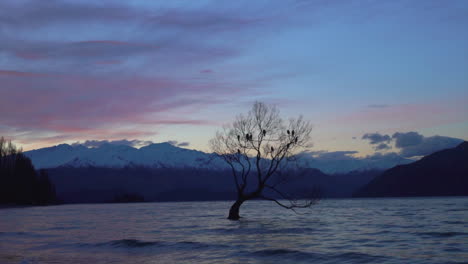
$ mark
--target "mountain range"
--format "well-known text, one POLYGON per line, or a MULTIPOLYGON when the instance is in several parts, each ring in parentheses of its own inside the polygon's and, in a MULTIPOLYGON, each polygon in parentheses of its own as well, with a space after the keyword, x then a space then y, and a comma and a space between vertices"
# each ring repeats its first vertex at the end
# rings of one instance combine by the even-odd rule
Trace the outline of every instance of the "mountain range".
POLYGON ((187 167, 196 168, 210 168, 221 165, 220 161, 210 162, 213 158, 213 155, 198 151, 177 147, 169 143, 156 143, 138 149, 127 145, 104 144, 98 147, 91 148, 80 145, 73 145, 64 144, 25 152, 25 155, 30 158, 36 168, 75 167, 73 168, 88 167, 96 167, 119 168, 137 166, 141 166, 153 168, 162 168, 166 167, 177 168, 183 168, 187 167))
MULTIPOLYGON (((210 169, 223 169, 227 168, 224 162, 217 158, 214 154, 178 147, 168 143, 158 143, 139 148, 140 149, 129 146, 106 143, 97 147, 86 147, 82 145, 72 145, 64 144, 25 152, 25 155, 30 158, 37 169, 45 168, 68 167, 76 168, 91 167, 120 168, 138 166, 138 167, 159 168, 187 168, 210 169)), ((346 173, 352 171, 361 171, 377 169, 383 170, 398 165, 413 162, 414 160, 404 158, 395 154, 389 155, 375 155, 364 158, 357 158, 349 155, 345 152, 329 152, 316 155, 310 153, 303 153, 301 159, 305 166, 303 167, 315 168, 329 174, 338 173, 346 173)))
MULTIPOLYGON (((91 148, 80 145, 70 145, 64 144, 53 147, 25 152, 26 156, 30 157, 36 168, 47 168, 51 180, 56 188, 58 197, 66 203, 121 201, 120 197, 135 197, 139 200, 154 201, 199 200, 222 200, 235 198, 235 190, 230 170, 213 154, 178 147, 168 143, 160 143, 146 146, 139 149, 124 145, 107 144, 91 148)), ((337 197, 351 197, 353 193, 358 197, 420 196, 447 195, 468 195, 468 141, 455 148, 443 150, 427 156, 418 161, 409 164, 397 165, 409 162, 395 155, 387 159, 359 159, 340 154, 325 159, 312 155, 303 157, 308 167, 304 171, 300 177, 281 185, 282 191, 298 194, 308 188, 317 187, 321 190, 324 198, 337 197), (393 167, 386 170, 381 169, 387 166, 393 167), (351 168, 359 168, 351 171, 351 168)))

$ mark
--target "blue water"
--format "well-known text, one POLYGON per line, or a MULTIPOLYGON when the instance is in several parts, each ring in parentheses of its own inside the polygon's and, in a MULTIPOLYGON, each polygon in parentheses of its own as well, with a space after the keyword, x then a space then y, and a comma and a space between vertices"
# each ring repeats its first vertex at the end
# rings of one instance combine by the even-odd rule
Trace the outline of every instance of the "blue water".
POLYGON ((468 263, 468 198, 406 198, 402 199, 368 199, 326 200, 298 215, 268 202, 258 201, 247 202, 241 209, 243 220, 235 222, 225 219, 230 202, 145 203, 137 204, 91 204, 5 209, 0 209, 0 263, 227 263, 468 263))

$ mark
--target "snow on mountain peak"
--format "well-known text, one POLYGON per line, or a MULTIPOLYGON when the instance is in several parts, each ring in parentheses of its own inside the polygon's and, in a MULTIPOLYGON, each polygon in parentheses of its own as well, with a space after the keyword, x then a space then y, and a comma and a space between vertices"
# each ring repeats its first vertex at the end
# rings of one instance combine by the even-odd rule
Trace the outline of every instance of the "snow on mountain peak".
POLYGON ((94 166, 119 168, 131 165, 134 166, 160 167, 193 167, 202 168, 210 166, 206 162, 208 154, 194 150, 184 149, 166 142, 164 143, 155 143, 138 149, 127 145, 103 144, 98 147, 89 148, 82 145, 75 145, 61 144, 57 146, 35 150, 25 152, 25 155, 29 157, 36 168, 50 168, 62 166, 81 167, 94 166))

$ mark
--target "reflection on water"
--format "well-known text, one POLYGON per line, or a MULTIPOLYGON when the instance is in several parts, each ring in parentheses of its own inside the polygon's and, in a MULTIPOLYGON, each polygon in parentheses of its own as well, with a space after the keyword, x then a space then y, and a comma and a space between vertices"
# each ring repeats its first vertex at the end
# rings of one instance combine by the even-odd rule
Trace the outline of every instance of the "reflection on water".
POLYGON ((245 219, 235 222, 224 219, 230 202, 206 202, 72 205, 44 207, 5 209, 0 210, 0 263, 200 263, 400 263, 462 263, 468 261, 468 198, 405 198, 399 199, 372 199, 326 200, 299 215, 268 202, 258 201, 247 202, 241 212, 245 219))

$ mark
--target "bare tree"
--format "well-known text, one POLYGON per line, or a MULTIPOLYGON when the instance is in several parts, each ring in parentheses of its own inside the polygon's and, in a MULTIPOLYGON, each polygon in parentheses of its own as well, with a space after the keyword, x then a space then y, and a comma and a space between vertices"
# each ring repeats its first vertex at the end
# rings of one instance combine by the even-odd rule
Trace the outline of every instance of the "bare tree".
POLYGON ((217 132, 215 137, 209 142, 213 151, 228 164, 232 172, 237 192, 237 199, 230 209, 228 219, 239 220, 239 209, 244 202, 251 199, 263 199, 272 201, 281 206, 288 209, 305 208, 310 207, 318 200, 314 198, 307 200, 298 200, 280 190, 279 186, 292 178, 299 172, 292 164, 297 164, 297 154, 311 146, 311 133, 312 127, 310 122, 304 120, 302 116, 285 121, 280 117, 278 109, 274 106, 270 106, 260 102, 255 102, 251 110, 245 115, 239 114, 232 124, 224 126, 222 130, 217 132))
POLYGON ((1 137, 0 138, 0 168, 11 168, 13 167, 16 160, 17 155, 22 154, 22 150, 20 147, 19 149, 13 144, 11 140, 6 140, 3 136, 1 137))

